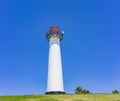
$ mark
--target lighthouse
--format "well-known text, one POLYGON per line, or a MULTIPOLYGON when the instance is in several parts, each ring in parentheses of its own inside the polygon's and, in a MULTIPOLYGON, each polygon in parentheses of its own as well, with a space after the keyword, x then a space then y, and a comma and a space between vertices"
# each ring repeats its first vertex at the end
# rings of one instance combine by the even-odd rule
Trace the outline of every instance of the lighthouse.
POLYGON ((62 67, 61 53, 60 46, 60 41, 62 41, 63 37, 63 31, 60 31, 58 26, 51 26, 46 36, 47 41, 49 41, 49 52, 48 67, 48 75, 47 86, 47 90, 46 94, 65 94, 64 89, 63 82, 62 67))

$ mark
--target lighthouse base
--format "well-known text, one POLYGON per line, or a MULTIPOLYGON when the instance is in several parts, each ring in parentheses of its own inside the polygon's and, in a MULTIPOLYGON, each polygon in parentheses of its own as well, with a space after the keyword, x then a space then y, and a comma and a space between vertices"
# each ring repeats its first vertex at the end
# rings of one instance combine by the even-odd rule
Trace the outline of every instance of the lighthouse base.
POLYGON ((51 91, 49 92, 44 93, 46 94, 65 94, 65 92, 59 91, 51 91))

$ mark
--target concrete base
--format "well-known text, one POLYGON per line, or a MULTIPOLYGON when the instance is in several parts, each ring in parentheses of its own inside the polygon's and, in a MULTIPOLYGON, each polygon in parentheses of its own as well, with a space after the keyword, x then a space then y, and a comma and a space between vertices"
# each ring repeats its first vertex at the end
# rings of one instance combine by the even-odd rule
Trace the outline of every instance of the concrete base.
POLYGON ((46 94, 65 94, 65 92, 59 91, 51 91, 49 92, 44 93, 46 94))

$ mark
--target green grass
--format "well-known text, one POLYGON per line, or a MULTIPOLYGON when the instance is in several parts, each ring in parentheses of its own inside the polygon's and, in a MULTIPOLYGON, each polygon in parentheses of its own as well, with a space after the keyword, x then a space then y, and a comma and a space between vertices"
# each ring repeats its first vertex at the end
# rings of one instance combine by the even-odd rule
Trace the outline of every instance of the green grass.
POLYGON ((120 101, 120 94, 66 94, 64 95, 31 95, 17 96, 0 96, 0 101, 120 101))

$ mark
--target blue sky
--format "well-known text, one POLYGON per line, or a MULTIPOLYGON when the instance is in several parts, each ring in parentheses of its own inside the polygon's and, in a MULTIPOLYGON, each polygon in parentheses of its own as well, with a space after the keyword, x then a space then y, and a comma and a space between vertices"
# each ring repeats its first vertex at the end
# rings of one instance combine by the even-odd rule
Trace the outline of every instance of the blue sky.
POLYGON ((0 0, 0 95, 37 94, 42 94, 46 92, 47 76, 48 50, 48 43, 45 38, 45 35, 51 25, 55 25, 59 26, 61 30, 65 32, 63 41, 61 43, 61 47, 63 67, 64 82, 65 92, 70 93, 74 93, 75 87, 80 86, 84 88, 89 90, 94 93, 111 93, 111 91, 115 89, 120 90, 120 5, 120 0, 58 0, 60 1, 54 0, 0 0))

